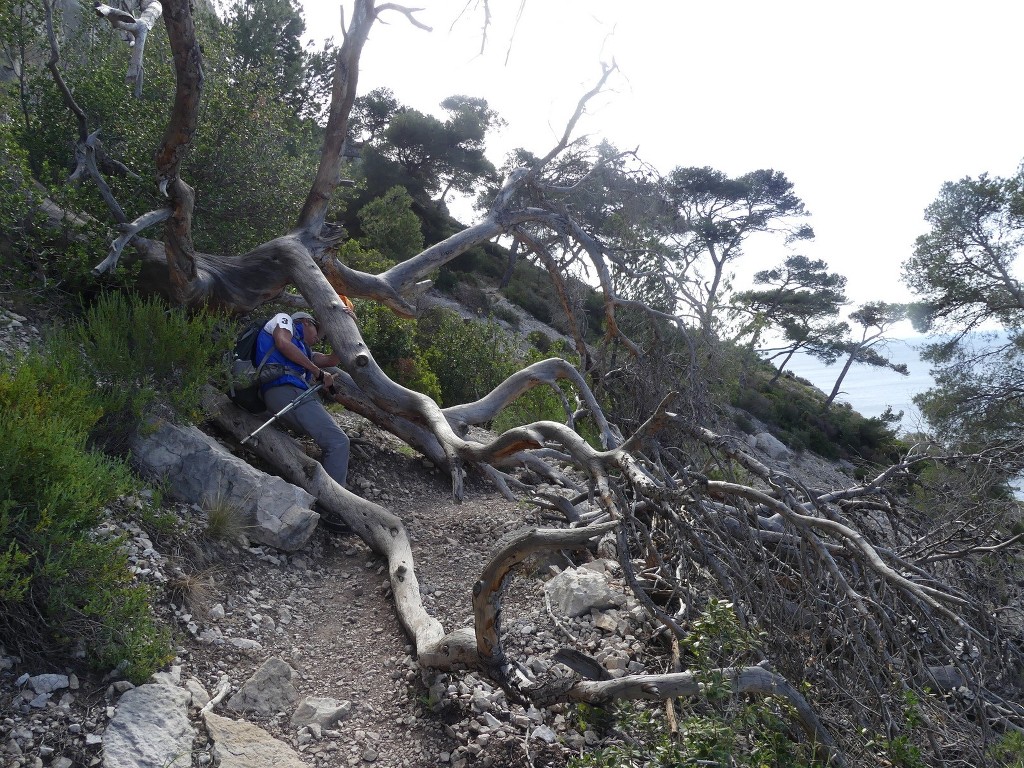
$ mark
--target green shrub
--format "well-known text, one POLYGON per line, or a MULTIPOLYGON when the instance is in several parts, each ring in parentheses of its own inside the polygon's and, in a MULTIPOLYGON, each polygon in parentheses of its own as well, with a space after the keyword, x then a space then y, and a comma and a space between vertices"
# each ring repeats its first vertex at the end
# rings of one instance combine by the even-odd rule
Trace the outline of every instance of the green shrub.
POLYGON ((456 313, 446 310, 433 310, 418 321, 417 342, 440 385, 441 397, 445 405, 454 405, 473 401, 485 395, 521 367, 520 355, 514 340, 495 323, 464 320, 456 313))
MULTIPOLYGON (((660 711, 640 704, 619 705, 609 713, 619 731, 630 735, 630 740, 589 752, 568 762, 571 768, 626 768, 639 765, 664 766, 712 765, 760 768, 768 766, 794 768, 822 765, 812 754, 810 745, 798 743, 789 733, 793 714, 787 701, 779 697, 767 696, 755 698, 732 695, 729 683, 714 671, 718 668, 749 663, 758 654, 759 638, 741 626, 729 602, 711 600, 681 645, 688 667, 700 676, 703 687, 703 697, 680 701, 679 732, 675 739, 669 734, 660 711)), ((578 711, 583 719, 592 718, 593 707, 578 711)))
POLYGON ((446 267, 442 267, 439 272, 434 284, 437 289, 442 292, 451 294, 459 282, 459 273, 446 267))
POLYGON ((188 418, 197 414, 201 391, 210 381, 226 375, 224 359, 233 342, 233 332, 225 332, 221 318, 202 312, 190 315, 170 308, 160 299, 143 299, 109 292, 86 311, 84 320, 65 332, 55 334, 50 343, 54 356, 72 358, 76 350, 84 356, 82 363, 103 394, 105 412, 138 420, 157 402, 165 403, 188 418))
POLYGON ((892 427, 899 417, 891 412, 876 418, 866 418, 845 404, 823 409, 824 395, 817 390, 794 379, 783 377, 774 385, 769 384, 770 370, 762 368, 747 372, 745 385, 739 386, 732 395, 732 404, 767 424, 778 437, 794 450, 808 449, 830 460, 846 459, 874 464, 887 464, 898 460, 902 447, 892 427))
POLYGON ((990 750, 990 756, 996 765, 1008 768, 1024 768, 1024 734, 1017 732, 1007 732, 990 750))
POLYGON ((372 274, 381 274, 397 262, 387 258, 376 249, 364 249, 354 238, 344 242, 338 249, 338 258, 350 268, 372 274))
POLYGON ((553 288, 548 280, 541 271, 527 264, 517 266, 509 283, 503 292, 507 299, 523 308, 541 322, 548 323, 552 321, 557 303, 553 288))
POLYGON ((357 214, 363 233, 363 244, 369 248, 376 250, 395 262, 405 261, 423 250, 424 239, 419 219, 412 209, 413 199, 405 188, 398 185, 364 205, 357 214))
POLYGON ((41 648, 66 651, 84 647, 88 662, 101 670, 121 666, 128 677, 141 681, 171 657, 169 639, 150 614, 148 589, 134 584, 119 540, 95 536, 93 531, 102 518, 104 506, 131 487, 133 481, 125 465, 87 448, 90 431, 103 414, 102 403, 91 380, 71 360, 32 355, 0 371, 0 540, 8 543, 0 558, 0 638, 5 646, 30 654, 41 648))
POLYGON ((491 312, 494 317, 507 323, 514 329, 520 328, 520 318, 518 314, 508 306, 504 304, 494 304, 491 308, 491 312))
POLYGON ((120 540, 95 534, 107 504, 132 487, 134 482, 125 464, 99 452, 95 446, 117 451, 156 402, 166 402, 182 414, 196 409, 201 388, 219 368, 233 335, 225 332, 217 342, 217 318, 202 313, 192 316, 168 309, 162 302, 108 294, 91 307, 81 321, 47 339, 44 349, 0 370, 0 541, 9 542, 0 553, 0 641, 11 648, 47 648, 61 653, 84 648, 87 660, 98 669, 121 668, 130 679, 143 680, 170 657, 169 637, 150 614, 148 589, 134 583, 120 540))
POLYGON ((552 348, 552 339, 546 334, 538 330, 530 332, 527 336, 527 340, 541 353, 546 353, 552 348))
POLYGON ((431 368, 422 349, 417 344, 417 321, 401 319, 387 308, 375 303, 359 302, 360 330, 377 363, 388 376, 401 385, 431 397, 440 404, 443 400, 443 393, 437 376, 431 368))
MULTIPOLYGON (((558 385, 561 395, 548 385, 536 386, 519 397, 502 410, 493 423, 492 428, 499 432, 519 426, 542 420, 567 423, 569 415, 566 409, 566 403, 573 407, 575 395, 572 383, 561 380, 558 385)), ((578 367, 578 357, 562 342, 557 342, 550 347, 550 354, 544 354, 532 349, 521 363, 522 367, 556 356, 578 367)), ((600 436, 595 423, 588 419, 573 425, 577 432, 596 448, 600 448, 600 436)))

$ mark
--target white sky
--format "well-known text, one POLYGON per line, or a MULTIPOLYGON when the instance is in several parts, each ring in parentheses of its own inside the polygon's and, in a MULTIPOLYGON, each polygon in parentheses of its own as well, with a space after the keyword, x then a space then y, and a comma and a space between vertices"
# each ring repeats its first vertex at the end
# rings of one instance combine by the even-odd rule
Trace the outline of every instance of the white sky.
MULTIPOLYGON (((493 162, 500 164, 506 150, 520 145, 540 155, 550 149, 580 97, 600 76, 600 62, 615 59, 621 71, 578 126, 578 131, 632 150, 664 173, 678 166, 711 166, 732 175, 767 167, 784 172, 807 207, 817 238, 797 251, 824 260, 849 279, 848 293, 854 302, 911 299, 899 279, 899 264, 911 254, 914 238, 925 231, 922 213, 944 182, 984 173, 1003 176, 1014 174, 1024 155, 1020 77, 1024 3, 1019 0, 862 0, 844 3, 830 0, 491 0, 493 18, 485 52, 480 54, 483 14, 479 0, 420 0, 418 18, 434 31, 417 30, 400 13, 386 13, 374 27, 363 53, 359 92, 389 86, 403 104, 440 115, 439 102, 452 93, 483 97, 510 125, 491 140, 493 162)), ((303 0, 308 32, 315 37, 340 37, 339 3, 328 0, 303 0)), ((782 253, 749 250, 738 277, 781 261, 782 253)), ((352 2, 341 3, 350 18, 352 2)))

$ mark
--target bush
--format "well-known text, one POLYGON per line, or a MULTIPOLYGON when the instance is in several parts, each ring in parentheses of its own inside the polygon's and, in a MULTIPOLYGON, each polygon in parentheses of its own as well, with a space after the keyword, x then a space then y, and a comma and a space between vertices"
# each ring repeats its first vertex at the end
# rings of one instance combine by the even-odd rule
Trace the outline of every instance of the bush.
POLYGON ((556 304, 552 286, 540 271, 527 265, 519 265, 515 271, 508 285, 503 291, 507 299, 523 308, 541 322, 550 323, 554 315, 552 309, 556 304))
POLYGON ((800 383, 794 379, 782 378, 774 385, 769 385, 770 373, 766 368, 748 372, 746 385, 738 388, 733 395, 732 404, 769 425, 778 437, 795 450, 809 449, 821 456, 832 460, 847 459, 876 464, 887 464, 898 460, 902 446, 893 429, 893 423, 899 418, 889 413, 877 418, 865 418, 848 406, 836 405, 824 410, 824 395, 812 387, 800 383))
POLYGON ((457 314, 448 310, 434 310, 424 316, 417 326, 417 341, 431 369, 437 377, 444 405, 461 404, 479 399, 521 367, 516 342, 495 323, 464 320, 457 314))
POLYGON ((175 411, 190 418, 198 412, 201 389, 213 379, 223 378, 227 373, 224 361, 233 344, 233 327, 224 328, 221 318, 201 312, 191 315, 171 309, 160 299, 146 299, 113 293, 102 296, 87 312, 84 321, 65 332, 56 334, 49 340, 53 356, 70 359, 81 353, 83 367, 94 379, 103 395, 105 412, 120 414, 137 421, 158 402, 167 403, 175 411))
POLYGON ((0 638, 5 646, 29 655, 43 648, 65 652, 84 648, 87 661, 100 670, 120 666, 131 680, 141 681, 172 657, 169 640, 150 612, 148 590, 135 584, 119 541, 92 533, 102 518, 104 506, 133 485, 126 466, 87 448, 89 433, 103 414, 102 402, 92 382, 72 360, 33 355, 0 372, 0 539, 8 543, 0 556, 0 638))
POLYGON ((111 294, 101 298, 79 323, 50 337, 41 353, 28 356, 0 370, 0 538, 7 543, 0 555, 0 642, 27 655, 40 648, 66 653, 83 649, 89 664, 104 671, 118 665, 130 679, 143 680, 171 657, 169 638, 150 613, 148 589, 134 583, 120 540, 95 533, 109 503, 135 484, 125 464, 100 453, 95 446, 117 450, 157 402, 166 402, 182 414, 196 410, 200 388, 216 373, 233 336, 225 332, 217 342, 218 318, 201 313, 190 317, 159 302, 111 294))
POLYGON ((442 390, 437 376, 431 368, 422 349, 417 344, 417 321, 400 319, 391 310, 376 303, 360 302, 358 311, 361 333, 376 362, 388 376, 401 385, 430 397, 440 404, 443 400, 442 390))
POLYGON ((389 259, 397 263, 410 258, 423 250, 424 240, 419 219, 412 210, 413 200, 405 188, 401 186, 394 186, 383 195, 369 202, 360 209, 357 215, 364 233, 363 244, 383 254, 389 259))
POLYGON ((491 314, 497 319, 505 322, 514 329, 519 329, 521 321, 519 315, 508 305, 495 303, 491 308, 491 314))
POLYGON ((376 249, 364 249, 357 240, 351 239, 344 242, 338 249, 338 258, 347 266, 355 270, 363 271, 372 274, 381 274, 397 262, 387 258, 376 249))
MULTIPOLYGON (((757 656, 758 638, 740 626, 730 603, 712 600, 701 617, 695 621, 690 635, 681 643, 688 667, 700 676, 704 695, 701 699, 680 700, 679 733, 677 740, 670 735, 659 712, 637 704, 622 705, 606 715, 622 732, 630 735, 630 741, 593 751, 569 762, 571 768, 647 765, 668 766, 705 765, 798 767, 824 765, 813 757, 811 745, 797 743, 789 734, 792 712, 788 702, 779 697, 767 696, 759 698, 734 696, 727 681, 714 671, 718 667, 750 663, 757 656)), ((581 711, 586 718, 592 707, 581 711)))
MULTIPOLYGON (((548 385, 537 386, 522 395, 501 411, 492 426, 495 431, 500 432, 519 426, 542 420, 567 423, 569 416, 566 410, 566 401, 571 405, 574 401, 575 392, 571 383, 562 380, 558 385, 561 395, 548 385)), ((523 362, 521 368, 557 355, 578 368, 579 364, 578 357, 561 341, 550 347, 550 355, 531 350, 523 362)), ((576 431, 594 447, 600 449, 600 435, 593 420, 586 420, 573 425, 576 431)))

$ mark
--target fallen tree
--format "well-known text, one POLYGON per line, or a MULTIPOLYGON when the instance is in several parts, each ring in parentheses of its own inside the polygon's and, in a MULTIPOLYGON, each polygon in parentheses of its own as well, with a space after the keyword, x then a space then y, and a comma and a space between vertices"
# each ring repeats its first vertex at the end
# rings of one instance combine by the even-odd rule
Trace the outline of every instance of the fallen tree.
MULTIPOLYGON (((640 306, 617 296, 611 275, 622 256, 609 250, 559 203, 556 159, 565 151, 586 104, 615 71, 606 66, 593 90, 581 99, 559 142, 544 156, 510 173, 479 222, 376 276, 352 269, 336 256, 343 234, 328 219, 329 203, 342 175, 344 138, 357 87, 359 57, 373 25, 382 14, 399 13, 421 27, 414 11, 393 4, 356 0, 336 59, 331 106, 318 171, 293 230, 239 257, 200 253, 192 242, 193 191, 179 173, 196 128, 203 87, 202 60, 188 0, 169 0, 161 10, 174 55, 177 91, 169 122, 156 158, 158 184, 169 204, 129 223, 111 198, 108 203, 122 232, 95 271, 108 272, 126 257, 143 263, 140 289, 161 294, 180 308, 213 307, 243 314, 294 289, 316 314, 339 361, 339 401, 405 441, 450 474, 454 498, 462 498, 465 470, 478 471, 511 496, 519 487, 515 467, 540 468, 580 491, 549 503, 566 521, 557 531, 529 530, 501 543, 473 590, 475 630, 447 632, 421 603, 410 540, 396 515, 341 488, 285 435, 267 428, 252 443, 253 451, 276 472, 316 497, 321 508, 343 519, 387 564, 398 614, 424 669, 477 668, 523 700, 601 702, 617 698, 671 699, 702 694, 702 680, 692 673, 627 677, 610 681, 574 679, 553 685, 531 678, 502 651, 500 596, 518 564, 532 551, 580 546, 614 530, 618 559, 634 594, 672 637, 686 638, 701 594, 720 594, 732 601, 742 624, 766 631, 765 663, 714 669, 736 696, 768 693, 785 698, 824 762, 868 761, 870 733, 896 739, 906 718, 904 692, 936 682, 935 668, 954 667, 940 677, 974 693, 970 699, 935 699, 920 708, 939 763, 958 729, 1021 728, 1021 708, 989 693, 990 683, 1021 664, 1020 635, 1000 621, 997 606, 966 592, 963 579, 984 573, 978 556, 1013 545, 996 519, 986 530, 971 526, 931 547, 932 530, 914 531, 899 516, 920 514, 904 499, 921 465, 980 465, 984 455, 938 457, 919 451, 862 484, 843 489, 815 489, 753 457, 738 440, 718 434, 667 398, 633 434, 624 437, 606 418, 595 392, 603 375, 577 338, 586 367, 582 374, 563 360, 548 360, 521 371, 478 402, 443 409, 430 398, 396 384, 379 367, 338 294, 378 301, 402 316, 415 316, 415 295, 426 287, 428 273, 477 245, 504 235, 535 251, 558 283, 560 262, 550 252, 561 242, 572 258, 586 258, 600 285, 607 336, 634 357, 644 351, 620 331, 616 311, 640 306), (566 424, 545 421, 510 429, 485 444, 468 438, 468 427, 487 423, 524 391, 568 381, 577 394, 578 406, 565 401, 569 425, 581 411, 597 426, 599 449, 566 424), (826 713, 820 715, 799 690, 798 682, 821 694, 826 713), (145 228, 163 222, 163 240, 146 239, 145 228), (954 552, 958 570, 946 568, 938 552, 954 552), (966 715, 952 722, 943 715, 949 708, 966 715)), ((222 434, 239 441, 261 423, 211 392, 205 407, 222 434)), ((102 182, 90 151, 90 136, 82 119, 80 135, 88 175, 102 182)), ((122 28, 151 26, 156 3, 146 3, 146 22, 115 17, 122 28)), ((1020 446, 1005 446, 999 460, 1016 461, 1020 446)), ((51 69, 58 82, 57 49, 51 28, 51 69)))

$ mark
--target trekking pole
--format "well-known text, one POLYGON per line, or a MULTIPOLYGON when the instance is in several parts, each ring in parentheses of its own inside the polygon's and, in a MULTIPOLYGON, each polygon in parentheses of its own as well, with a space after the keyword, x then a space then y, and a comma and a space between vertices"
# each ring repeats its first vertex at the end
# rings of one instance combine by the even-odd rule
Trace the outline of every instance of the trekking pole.
POLYGON ((244 444, 251 439, 258 433, 281 416, 293 409, 309 398, 323 387, 323 383, 319 383, 300 394, 249 435, 242 440, 239 444, 244 444))

